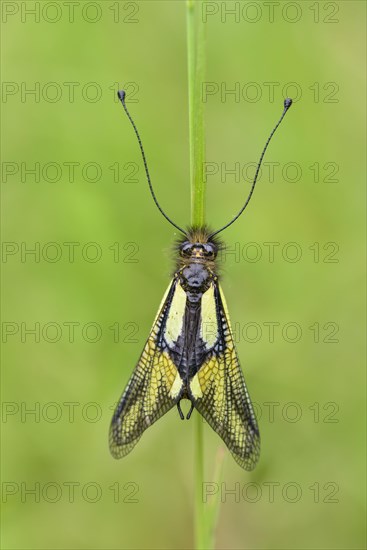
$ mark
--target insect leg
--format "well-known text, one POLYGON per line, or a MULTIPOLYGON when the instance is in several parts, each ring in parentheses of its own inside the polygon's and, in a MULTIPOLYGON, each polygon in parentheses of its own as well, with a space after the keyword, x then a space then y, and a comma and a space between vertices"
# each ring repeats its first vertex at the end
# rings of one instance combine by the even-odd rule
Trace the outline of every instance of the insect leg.
POLYGON ((192 412, 194 409, 194 405, 191 401, 191 406, 190 410, 186 416, 186 419, 189 420, 191 416, 192 412))
POLYGON ((177 404, 177 407, 181 420, 184 420, 184 416, 180 406, 180 400, 177 404))

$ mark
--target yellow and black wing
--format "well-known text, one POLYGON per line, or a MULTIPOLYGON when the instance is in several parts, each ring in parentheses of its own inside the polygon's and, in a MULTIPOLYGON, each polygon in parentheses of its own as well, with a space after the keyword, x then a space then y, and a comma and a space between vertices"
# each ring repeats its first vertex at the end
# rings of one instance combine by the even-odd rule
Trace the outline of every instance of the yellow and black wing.
POLYGON ((252 470, 258 461, 260 452, 260 435, 254 411, 239 362, 231 330, 227 308, 223 294, 218 284, 213 282, 210 289, 203 295, 201 307, 201 337, 207 348, 207 353, 201 366, 190 382, 190 395, 195 407, 210 425, 219 435, 225 443, 240 466, 247 470, 252 470))
POLYGON ((170 409, 179 401, 183 384, 177 369, 169 354, 170 348, 181 334, 183 325, 186 301, 186 295, 177 279, 174 279, 166 292, 149 336, 137 365, 115 410, 111 423, 109 437, 110 453, 116 458, 121 458, 130 452, 139 440, 143 432, 170 409))

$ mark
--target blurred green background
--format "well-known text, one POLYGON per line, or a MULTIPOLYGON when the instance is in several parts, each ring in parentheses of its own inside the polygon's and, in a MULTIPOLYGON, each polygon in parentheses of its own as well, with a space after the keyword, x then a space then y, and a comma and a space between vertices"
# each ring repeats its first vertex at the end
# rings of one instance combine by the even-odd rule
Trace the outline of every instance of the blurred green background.
MULTIPOLYGON (((186 34, 184 1, 101 2, 2 2, 2 47, 3 291, 2 444, 2 548, 7 549, 92 549, 192 548, 194 511, 194 422, 181 422, 175 409, 146 432, 133 452, 120 462, 111 459, 107 439, 112 410, 138 358, 172 271, 171 245, 177 235, 155 209, 145 181, 135 135, 114 95, 119 87, 127 89, 129 107, 142 135, 156 192, 163 207, 180 226, 189 224, 190 214, 186 34)), ((243 472, 226 451, 220 483, 213 478, 221 440, 205 425, 205 498, 215 491, 221 500, 217 531, 217 548, 365 548, 365 380, 363 362, 365 338, 363 258, 365 130, 365 2, 299 2, 292 3, 240 2, 207 2, 205 7, 207 34, 207 79, 212 94, 206 97, 207 160, 214 174, 207 177, 207 221, 216 229, 239 210, 250 184, 248 178, 225 172, 234 168, 252 173, 268 134, 281 113, 284 94, 297 99, 268 150, 261 178, 247 213, 223 235, 229 249, 222 262, 223 281, 246 380, 259 415, 263 451, 258 468, 252 473, 243 472)))

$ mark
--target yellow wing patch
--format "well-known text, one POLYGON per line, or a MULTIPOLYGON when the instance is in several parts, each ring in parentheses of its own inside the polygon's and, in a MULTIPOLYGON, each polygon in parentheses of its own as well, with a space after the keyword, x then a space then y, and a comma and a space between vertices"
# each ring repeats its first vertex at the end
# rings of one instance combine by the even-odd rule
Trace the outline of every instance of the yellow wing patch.
POLYGON ((201 312, 200 331, 200 335, 204 343, 207 350, 212 349, 218 338, 218 326, 216 304, 214 293, 215 285, 211 284, 208 290, 203 295, 201 301, 201 312))
POLYGON ((186 304, 187 296, 179 282, 178 282, 176 286, 175 290, 170 307, 168 317, 166 323, 164 335, 166 341, 169 346, 173 346, 182 332, 183 327, 186 304))
POLYGON ((174 381, 170 390, 170 395, 173 399, 177 397, 179 394, 183 386, 183 382, 180 375, 178 370, 174 381))
POLYGON ((192 394, 195 399, 201 398, 203 395, 202 388, 199 379, 198 374, 195 374, 190 383, 190 389, 192 394))

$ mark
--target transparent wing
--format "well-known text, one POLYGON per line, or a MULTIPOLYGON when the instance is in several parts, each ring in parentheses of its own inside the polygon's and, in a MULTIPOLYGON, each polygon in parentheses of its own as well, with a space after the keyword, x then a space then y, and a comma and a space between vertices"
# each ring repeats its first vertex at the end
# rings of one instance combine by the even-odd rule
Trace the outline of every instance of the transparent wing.
POLYGON ((165 337, 165 331, 173 299, 177 290, 177 284, 174 280, 166 292, 149 336, 137 365, 115 410, 111 423, 109 437, 110 453, 116 458, 122 458, 130 452, 139 440, 143 432, 177 403, 179 393, 182 383, 175 365, 170 357, 165 337))
POLYGON ((217 337, 212 349, 208 353, 202 365, 190 383, 190 388, 195 407, 210 425, 219 435, 225 443, 240 466, 247 470, 252 470, 258 461, 260 452, 260 435, 255 415, 239 362, 232 335, 225 299, 219 286, 215 284, 214 292, 212 293, 215 303, 211 309, 215 309, 216 313, 217 337))

